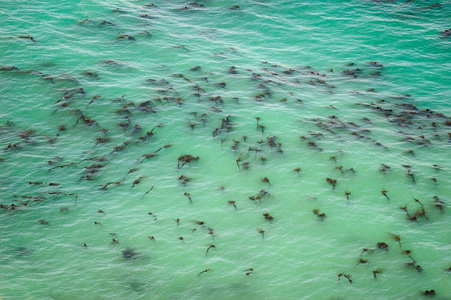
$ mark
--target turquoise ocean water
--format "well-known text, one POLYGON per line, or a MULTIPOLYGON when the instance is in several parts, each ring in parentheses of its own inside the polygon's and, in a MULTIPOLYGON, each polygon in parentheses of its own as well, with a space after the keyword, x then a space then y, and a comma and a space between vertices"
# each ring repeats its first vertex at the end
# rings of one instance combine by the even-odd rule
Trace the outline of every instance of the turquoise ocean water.
POLYGON ((0 1, 0 299, 423 299, 426 291, 434 290, 436 299, 451 299, 451 150, 451 31, 451 1, 327 1, 168 1, 85 0, 42 1, 0 1))

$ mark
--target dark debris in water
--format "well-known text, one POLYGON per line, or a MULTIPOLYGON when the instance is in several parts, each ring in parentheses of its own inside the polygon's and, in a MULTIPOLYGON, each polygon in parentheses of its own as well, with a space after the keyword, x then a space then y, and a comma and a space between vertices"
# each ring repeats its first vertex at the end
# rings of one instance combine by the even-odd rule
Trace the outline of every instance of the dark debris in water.
POLYGON ((122 256, 123 258, 128 260, 136 257, 137 253, 132 249, 131 248, 127 248, 122 251, 122 256))
MULTIPOLYGON (((448 169, 428 161, 434 173, 430 187, 415 166, 423 164, 421 152, 449 147, 451 140, 451 120, 443 113, 419 106, 409 93, 386 97, 379 88, 365 85, 384 80, 390 71, 389 63, 370 60, 329 66, 326 71, 316 70, 309 66, 285 66, 265 61, 250 69, 228 60, 239 53, 238 47, 211 54, 223 64, 215 74, 201 63, 187 70, 170 70, 163 65, 158 68, 159 73, 147 74, 137 84, 144 91, 140 97, 127 95, 122 90, 113 97, 98 94, 95 88, 82 86, 88 79, 100 83, 111 74, 139 70, 126 61, 106 58, 97 60, 97 65, 89 66, 89 70, 72 75, 62 71, 48 74, 47 70, 25 70, 11 64, 0 66, 0 75, 23 80, 35 78, 55 91, 48 111, 50 117, 64 119, 64 124, 53 128, 53 133, 45 132, 39 124, 31 128, 7 121, 0 125, 1 150, 0 165, 10 172, 15 157, 23 152, 28 155, 43 148, 53 155, 35 169, 44 170, 49 179, 35 178, 34 172, 24 175, 22 181, 14 182, 14 193, 1 199, 0 216, 12 214, 57 202, 62 216, 75 216, 84 204, 84 195, 96 195, 102 205, 111 191, 127 191, 123 211, 133 208, 127 201, 138 198, 149 206, 166 199, 167 195, 158 185, 158 180, 171 172, 178 172, 171 180, 176 183, 178 201, 188 198, 190 207, 196 207, 197 219, 208 220, 208 230, 203 221, 181 222, 177 216, 166 216, 166 220, 173 218, 179 230, 168 240, 178 240, 176 248, 199 242, 198 236, 216 240, 214 244, 208 243, 205 254, 221 256, 221 235, 229 228, 217 226, 202 207, 204 186, 192 169, 202 169, 203 164, 215 165, 215 159, 228 161, 233 170, 217 170, 218 176, 245 174, 250 178, 259 167, 264 167, 265 177, 257 179, 261 191, 247 198, 229 193, 223 186, 220 190, 230 198, 219 201, 218 209, 233 217, 237 214, 259 222, 244 239, 261 236, 257 242, 271 243, 271 236, 278 234, 275 224, 285 221, 277 206, 267 207, 278 202, 278 166, 290 155, 314 157, 324 165, 328 172, 317 185, 341 201, 345 194, 348 206, 359 202, 363 192, 353 187, 354 180, 366 172, 391 178, 389 191, 376 187, 373 198, 386 197, 384 203, 405 227, 446 217, 449 199, 434 194, 436 186, 449 183, 448 178, 441 177, 448 169), (372 170, 363 170, 342 162, 342 157, 353 152, 342 149, 353 143, 368 151, 377 151, 381 157, 372 170), (290 108, 293 113, 303 114, 297 128, 290 132, 278 132, 270 114, 278 107, 290 108), (400 200, 397 189, 399 182, 415 191, 423 189, 432 194, 428 199, 400 200), (355 91, 346 90, 349 102, 341 103, 331 98, 309 100, 309 91, 316 95, 338 96, 348 85, 357 86, 355 91), (266 108, 255 114, 235 116, 232 108, 244 103, 266 108), (89 151, 66 155, 63 143, 69 143, 75 149, 89 143, 89 151), (178 120, 160 116, 169 111, 184 112, 186 119, 178 120), (216 157, 203 156, 203 144, 213 145, 216 157), (170 170, 153 166, 167 158, 174 167, 170 170), (399 155, 399 163, 382 163, 388 155, 399 155), (172 140, 171 131, 185 134, 186 140, 172 140), (123 163, 138 148, 140 156, 133 155, 134 163, 123 163), (320 106, 318 116, 310 113, 315 105, 320 106), (124 171, 119 174, 111 170, 120 165, 124 171), (396 145, 387 140, 387 135, 398 140, 396 145), (392 206, 395 201, 404 201, 401 205, 392 206), (132 178, 128 175, 135 172, 140 174, 132 178), (382 129, 391 132, 386 135, 381 134, 382 129), (296 142, 288 143, 294 134, 296 142), (193 146, 195 139, 204 140, 193 146), (179 148, 173 153, 172 143, 179 148), (247 84, 244 90, 238 84, 247 84), (267 210, 275 213, 276 219, 267 210)), ((79 29, 99 30, 118 29, 106 47, 139 47, 145 36, 158 36, 147 31, 123 31, 119 22, 84 19, 77 24, 79 29)), ((414 244, 404 232, 402 245, 400 235, 390 233, 391 243, 372 241, 382 251, 364 248, 360 254, 371 258, 359 258, 358 264, 372 264, 371 257, 385 253, 392 255, 392 243, 397 242, 400 248, 406 243, 414 244)), ((326 207, 327 214, 312 206, 299 208, 306 215, 295 220, 307 224, 314 218, 325 221, 311 226, 332 225, 337 219, 334 211, 326 207)), ((106 234, 101 230, 110 229, 115 210, 103 206, 92 211, 92 215, 102 220, 88 222, 96 231, 100 240, 106 234)), ((303 186, 293 181, 300 193, 314 185, 309 179, 310 166, 297 163, 288 167, 293 180, 302 180, 303 186)), ((159 22, 164 18, 156 15, 160 7, 149 3, 145 8, 152 8, 152 14, 116 9, 109 15, 134 14, 142 22, 159 22)), ((165 51, 183 56, 196 54, 195 46, 169 43, 165 51)), ((54 230, 58 222, 44 213, 32 220, 40 230, 54 230)), ((193 3, 175 10, 180 14, 207 11, 208 5, 193 3)), ((152 247, 165 243, 157 231, 141 235, 150 238, 152 247)), ((131 260, 139 256, 134 249, 128 247, 120 252, 122 259, 131 260)), ((244 14, 247 8, 229 4, 225 9, 230 14, 244 14)), ((401 250, 399 255, 405 255, 412 260, 408 265, 423 270, 410 255, 411 250, 401 250)), ((204 278, 218 274, 203 266, 197 276, 204 278)), ((129 287, 136 292, 145 289, 146 285, 134 280, 129 287)), ((27 256, 32 252, 26 247, 18 247, 14 253, 18 256, 27 256)), ((374 265, 373 276, 388 277, 389 273, 374 265)), ((29 35, 20 35, 13 38, 42 45, 29 35)), ((446 41, 451 34, 451 28, 435 32, 446 41)), ((111 234, 109 247, 121 247, 115 233, 111 234)), ((442 4, 430 4, 417 10, 441 10, 442 4)), ((338 282, 342 276, 352 285, 351 274, 338 273, 338 282)), ((161 220, 147 210, 139 213, 151 215, 154 225, 161 220)), ((434 289, 421 292, 424 296, 435 296, 434 289)), ((95 241, 90 241, 86 251, 96 248, 95 241)), ((259 276, 251 269, 244 270, 246 275, 259 276)), ((395 1, 372 1, 381 5, 395 1)), ((245 187, 246 182, 237 182, 238 187, 245 187)), ((123 86, 124 82, 117 82, 117 90, 123 86)), ((310 200, 320 202, 315 194, 310 200)), ((399 1, 411 5, 414 1, 399 1)), ((159 217, 163 214, 151 208, 159 217)), ((286 113, 287 123, 292 118, 286 113)), ((349 216, 355 212, 349 208, 349 216)))

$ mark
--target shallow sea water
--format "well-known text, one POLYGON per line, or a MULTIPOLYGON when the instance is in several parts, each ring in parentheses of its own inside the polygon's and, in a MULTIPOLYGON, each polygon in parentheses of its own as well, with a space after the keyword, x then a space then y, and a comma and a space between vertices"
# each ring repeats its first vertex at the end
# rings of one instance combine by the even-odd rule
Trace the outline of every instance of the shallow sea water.
POLYGON ((426 290, 435 290, 437 299, 451 299, 451 219, 450 214, 451 146, 451 36, 444 34, 450 27, 451 1, 283 1, 154 1, 79 1, 4 1, 0 3, 0 235, 0 299, 422 299, 426 290), (199 158, 179 166, 178 159, 184 154, 199 158), (377 248, 382 241, 388 245, 387 250, 377 248), (312 212, 317 209, 326 216, 321 218, 312 212), (334 188, 326 178, 337 180, 334 188), (400 236, 399 244, 389 233, 400 236), (263 214, 268 213, 274 218, 268 221, 263 214))

